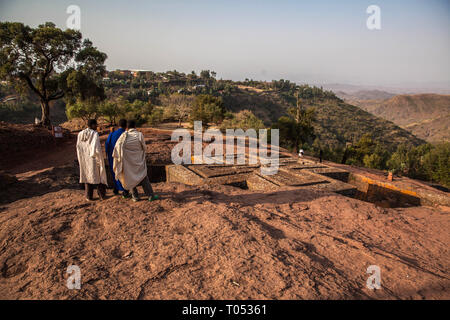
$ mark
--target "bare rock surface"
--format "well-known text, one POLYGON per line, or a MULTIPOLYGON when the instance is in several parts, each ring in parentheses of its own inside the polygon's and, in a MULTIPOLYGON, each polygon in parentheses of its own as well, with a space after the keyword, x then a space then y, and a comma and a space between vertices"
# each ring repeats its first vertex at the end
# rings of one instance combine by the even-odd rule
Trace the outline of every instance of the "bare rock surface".
MULTIPOLYGON (((153 185, 163 200, 134 202, 111 195, 106 201, 87 202, 71 176, 70 167, 50 169, 28 178, 29 197, 0 205, 0 298, 7 299, 356 299, 376 298, 399 299, 449 299, 449 208, 416 207, 397 209, 380 208, 372 204, 330 193, 306 190, 283 189, 270 193, 256 193, 229 186, 211 186, 199 188, 173 183, 160 183, 153 185), (367 269, 372 264, 381 268, 382 289, 374 291, 366 288, 367 269), (67 267, 74 264, 81 268, 81 290, 67 290, 67 267), (50 187, 49 181, 60 181, 61 187, 45 193, 37 192, 42 187, 50 187), (32 196, 30 188, 36 188, 37 195, 32 196), (66 180, 61 179, 66 171, 66 180)), ((27 182, 19 179, 18 184, 27 182)))
MULTIPOLYGON (((73 161, 76 157, 73 138, 47 154, 29 154, 25 162, 10 163, 0 175, 2 186, 0 190, 0 299, 450 299, 449 207, 382 208, 370 203, 324 191, 283 187, 275 191, 258 192, 222 185, 194 187, 178 183, 154 183, 154 190, 162 196, 162 200, 133 202, 108 193, 108 200, 87 202, 79 188, 73 161), (78 265, 81 271, 81 290, 70 290, 66 287, 67 269, 71 265, 78 265), (366 289, 367 268, 373 264, 381 269, 381 290, 366 289)), ((156 143, 152 150, 156 156, 159 147, 156 143)))

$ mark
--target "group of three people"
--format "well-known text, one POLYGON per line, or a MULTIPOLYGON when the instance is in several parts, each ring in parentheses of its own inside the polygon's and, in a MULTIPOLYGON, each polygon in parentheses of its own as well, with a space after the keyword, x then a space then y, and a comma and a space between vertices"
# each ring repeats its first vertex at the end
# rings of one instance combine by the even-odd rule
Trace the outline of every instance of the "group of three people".
MULTIPOLYGON (((121 191, 124 198, 130 198, 130 190, 133 201, 139 201, 139 196, 136 186, 142 186, 149 201, 158 200, 159 196, 154 194, 148 176, 145 152, 146 148, 144 137, 142 133, 136 130, 136 124, 134 120, 130 120, 120 119, 119 124, 120 128, 109 135, 105 144, 105 149, 108 159, 109 167, 114 183, 114 193, 118 195, 121 191)), ((105 199, 107 181, 105 165, 99 135, 97 131, 97 122, 94 118, 88 121, 88 128, 83 130, 78 134, 77 145, 77 153, 80 170, 80 183, 85 184, 85 195, 87 200, 93 200, 93 191, 97 186, 97 191, 100 199, 105 199)))

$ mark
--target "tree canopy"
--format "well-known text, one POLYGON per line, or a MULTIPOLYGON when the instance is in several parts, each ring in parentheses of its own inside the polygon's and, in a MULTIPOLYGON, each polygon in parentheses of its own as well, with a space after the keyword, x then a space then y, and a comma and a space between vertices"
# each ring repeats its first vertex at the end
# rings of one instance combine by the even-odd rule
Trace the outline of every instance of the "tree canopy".
POLYGON ((49 102, 66 96, 72 104, 77 100, 104 99, 104 90, 101 84, 101 78, 105 71, 104 62, 107 58, 106 54, 98 51, 88 39, 82 40, 82 34, 78 31, 69 29, 65 30, 60 29, 50 22, 40 25, 36 28, 32 28, 21 23, 15 22, 0 22, 0 78, 14 83, 19 92, 23 92, 28 87, 39 98, 42 111, 41 123, 45 126, 50 126, 50 115, 49 102))
POLYGON ((213 123, 217 124, 221 122, 224 118, 225 110, 223 106, 223 102, 221 98, 206 94, 201 94, 196 97, 190 114, 190 120, 192 124, 195 121, 202 121, 204 127, 207 127, 209 123, 213 123))

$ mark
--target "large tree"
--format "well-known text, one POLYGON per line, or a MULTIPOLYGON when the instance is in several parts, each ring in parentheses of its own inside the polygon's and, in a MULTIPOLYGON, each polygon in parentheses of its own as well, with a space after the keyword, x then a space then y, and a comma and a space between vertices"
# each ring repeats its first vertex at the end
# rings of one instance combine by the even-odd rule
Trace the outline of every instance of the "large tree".
POLYGON ((104 98, 103 88, 100 81, 105 71, 104 62, 108 56, 96 49, 88 39, 82 40, 81 32, 69 29, 61 30, 52 23, 48 22, 35 28, 30 27, 18 22, 0 22, 0 78, 9 81, 15 85, 19 92, 23 92, 27 87, 39 97, 42 113, 41 124, 48 127, 51 125, 49 103, 54 100, 60 99, 65 96, 73 100, 78 99, 83 100, 92 99, 97 96, 100 101, 104 98))

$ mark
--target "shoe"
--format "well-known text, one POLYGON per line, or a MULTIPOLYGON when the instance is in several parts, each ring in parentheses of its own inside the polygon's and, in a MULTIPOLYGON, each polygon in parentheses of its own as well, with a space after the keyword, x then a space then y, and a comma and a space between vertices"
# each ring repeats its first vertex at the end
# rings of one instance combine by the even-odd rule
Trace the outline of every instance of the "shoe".
POLYGON ((122 194, 122 198, 124 199, 128 199, 132 197, 131 196, 130 194, 122 194))
POLYGON ((159 195, 154 195, 150 197, 149 197, 148 201, 152 201, 159 200, 160 199, 159 195))
POLYGON ((133 196, 132 200, 133 202, 137 202, 141 199, 137 198, 134 198, 133 196))

